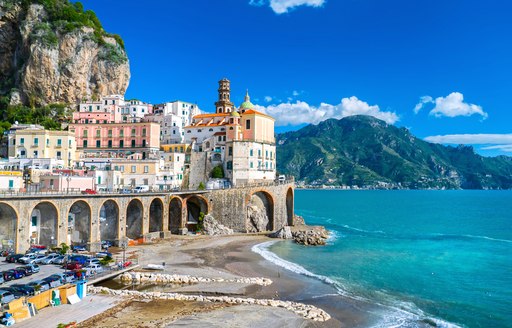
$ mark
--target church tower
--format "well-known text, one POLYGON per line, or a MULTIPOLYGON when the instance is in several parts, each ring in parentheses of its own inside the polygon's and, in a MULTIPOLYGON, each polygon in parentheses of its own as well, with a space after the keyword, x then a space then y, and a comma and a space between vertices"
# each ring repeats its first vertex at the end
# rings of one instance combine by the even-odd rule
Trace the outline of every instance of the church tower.
POLYGON ((225 78, 219 81, 219 87, 218 92, 219 98, 217 102, 215 102, 216 109, 216 113, 229 113, 233 111, 234 109, 234 105, 230 100, 230 81, 225 78))

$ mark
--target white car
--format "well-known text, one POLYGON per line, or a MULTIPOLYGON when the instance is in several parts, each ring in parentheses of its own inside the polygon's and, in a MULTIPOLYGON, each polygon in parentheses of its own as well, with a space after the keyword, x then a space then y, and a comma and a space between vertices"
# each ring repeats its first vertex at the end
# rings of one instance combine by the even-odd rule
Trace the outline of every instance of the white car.
POLYGON ((27 264, 31 261, 36 257, 36 254, 32 253, 30 253, 18 259, 18 262, 21 263, 27 264))
POLYGON ((92 263, 88 265, 83 268, 89 272, 89 273, 94 274, 103 272, 103 267, 99 264, 92 263))

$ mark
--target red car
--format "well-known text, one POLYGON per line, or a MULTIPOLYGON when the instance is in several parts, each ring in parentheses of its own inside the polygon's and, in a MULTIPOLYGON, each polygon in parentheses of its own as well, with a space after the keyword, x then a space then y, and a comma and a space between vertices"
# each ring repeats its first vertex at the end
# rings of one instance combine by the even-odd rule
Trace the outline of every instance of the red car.
POLYGON ((92 189, 86 189, 81 192, 83 194, 88 194, 92 195, 97 194, 97 191, 92 189))
POLYGON ((82 265, 80 263, 76 262, 70 262, 69 264, 68 262, 66 266, 65 264, 65 269, 70 270, 78 270, 82 268, 82 265))

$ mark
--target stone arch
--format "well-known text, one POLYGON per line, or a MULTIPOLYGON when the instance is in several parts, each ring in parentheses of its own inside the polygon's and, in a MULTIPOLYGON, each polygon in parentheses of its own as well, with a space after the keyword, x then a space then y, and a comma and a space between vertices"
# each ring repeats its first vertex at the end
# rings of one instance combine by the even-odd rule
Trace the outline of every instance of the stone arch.
POLYGON ((163 203, 161 199, 159 198, 154 198, 150 205, 149 222, 149 232, 156 232, 163 231, 163 203))
POLYGON ((126 214, 126 236, 131 239, 137 239, 142 237, 143 225, 143 206, 142 202, 138 199, 134 199, 129 202, 127 207, 126 214))
POLYGON ((275 225, 274 222, 274 200, 272 196, 268 191, 264 190, 259 190, 252 193, 247 204, 247 217, 246 221, 247 231, 250 232, 273 231, 275 225))
POLYGON ((68 220, 68 234, 70 235, 70 239, 71 243, 86 244, 90 242, 91 236, 91 209, 88 203, 82 200, 80 200, 73 203, 69 210, 67 218, 68 220))
POLYGON ((288 188, 286 195, 286 205, 287 225, 289 226, 293 226, 294 224, 293 220, 294 214, 294 192, 292 188, 288 188))
POLYGON ((180 228, 183 228, 182 219, 183 202, 181 198, 177 197, 172 197, 169 204, 169 230, 173 233, 178 234, 180 228))
POLYGON ((59 220, 59 213, 57 207, 52 202, 44 201, 39 203, 32 209, 30 217, 31 222, 30 229, 30 240, 31 244, 39 244, 49 246, 56 246, 58 243, 58 230, 57 228, 59 220))
POLYGON ((113 242, 118 239, 119 225, 119 206, 117 202, 111 199, 104 201, 100 208, 98 218, 99 216, 100 228, 100 241, 109 241, 113 242))
POLYGON ((200 215, 201 211, 204 215, 208 214, 208 201, 203 197, 199 195, 191 195, 186 198, 186 207, 187 209, 186 214, 186 218, 187 228, 192 231, 196 230, 200 215))
POLYGON ((16 250, 17 242, 17 235, 18 217, 17 213, 15 209, 9 205, 4 203, 0 203, 0 249, 11 249, 16 250))

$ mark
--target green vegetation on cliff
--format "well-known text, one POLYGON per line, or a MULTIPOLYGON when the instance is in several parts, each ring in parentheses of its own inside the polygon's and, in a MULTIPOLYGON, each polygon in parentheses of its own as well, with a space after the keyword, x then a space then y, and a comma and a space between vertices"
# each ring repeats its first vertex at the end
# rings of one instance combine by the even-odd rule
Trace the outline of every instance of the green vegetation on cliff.
POLYGON ((373 187, 394 188, 392 187, 421 188, 508 189, 512 188, 512 158, 504 156, 488 158, 475 154, 472 147, 465 146, 451 147, 429 143, 415 137, 406 128, 399 128, 369 116, 351 116, 340 120, 330 119, 316 125, 309 125, 297 131, 277 135, 278 172, 293 175, 296 179, 307 184, 320 185, 373 187))

